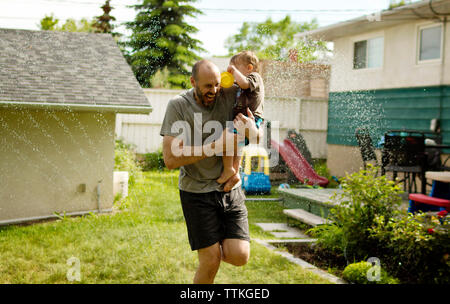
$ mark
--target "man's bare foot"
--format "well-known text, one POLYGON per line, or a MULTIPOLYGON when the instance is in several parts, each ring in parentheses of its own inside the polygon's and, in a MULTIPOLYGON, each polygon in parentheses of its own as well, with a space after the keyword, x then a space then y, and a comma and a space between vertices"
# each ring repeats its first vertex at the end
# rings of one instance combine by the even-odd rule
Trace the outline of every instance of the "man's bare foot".
POLYGON ((231 190, 241 179, 239 175, 240 174, 235 174, 227 181, 224 187, 224 191, 227 192, 231 191, 231 190))
POLYGON ((229 180, 232 176, 236 174, 236 172, 234 168, 232 167, 230 168, 224 168, 224 169, 220 177, 216 181, 218 182, 216 183, 222 184, 229 180))

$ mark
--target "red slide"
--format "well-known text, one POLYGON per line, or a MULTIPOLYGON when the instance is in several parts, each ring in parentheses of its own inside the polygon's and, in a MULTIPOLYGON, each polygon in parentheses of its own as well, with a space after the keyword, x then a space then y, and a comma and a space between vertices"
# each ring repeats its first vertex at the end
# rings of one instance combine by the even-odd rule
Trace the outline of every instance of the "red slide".
POLYGON ((327 178, 318 175, 310 165, 305 159, 297 148, 294 143, 287 139, 286 139, 280 144, 273 140, 271 142, 272 147, 278 151, 280 155, 286 163, 289 168, 300 182, 305 183, 306 178, 309 185, 313 185, 326 186, 329 182, 327 178))

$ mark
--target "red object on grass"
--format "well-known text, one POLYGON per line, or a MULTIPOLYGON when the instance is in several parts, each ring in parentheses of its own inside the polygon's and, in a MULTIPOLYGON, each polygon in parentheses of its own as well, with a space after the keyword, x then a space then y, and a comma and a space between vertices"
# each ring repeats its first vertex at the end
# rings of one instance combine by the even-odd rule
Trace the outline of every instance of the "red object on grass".
POLYGON ((450 200, 439 198, 428 196, 427 195, 414 193, 415 194, 409 194, 409 199, 417 203, 421 203, 431 205, 447 208, 447 211, 450 210, 450 200))
POLYGON ((271 144, 279 153, 290 169, 296 177, 300 182, 305 183, 306 178, 309 185, 317 185, 325 187, 329 183, 328 179, 317 174, 314 170, 302 155, 293 142, 285 138, 284 142, 280 144, 273 140, 272 139, 271 144))
POLYGON ((440 217, 445 217, 448 213, 448 211, 444 210, 441 211, 436 214, 440 217))
POLYGON ((430 228, 426 231, 430 234, 433 234, 434 233, 434 229, 430 228))

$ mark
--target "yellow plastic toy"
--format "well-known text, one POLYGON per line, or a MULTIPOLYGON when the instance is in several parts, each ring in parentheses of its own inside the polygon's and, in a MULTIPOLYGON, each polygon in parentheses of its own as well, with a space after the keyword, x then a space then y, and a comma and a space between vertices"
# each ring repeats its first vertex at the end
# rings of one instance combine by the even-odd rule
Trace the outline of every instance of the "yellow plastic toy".
POLYGON ((242 187, 246 194, 250 194, 255 193, 255 194, 270 193, 271 189, 271 186, 269 174, 269 157, 266 149, 263 148, 256 145, 249 145, 244 147, 242 151, 243 153, 240 165, 241 169, 242 187))
POLYGON ((234 82, 234 78, 232 74, 228 72, 224 71, 226 72, 221 73, 221 87, 226 88, 228 88, 232 86, 234 82))

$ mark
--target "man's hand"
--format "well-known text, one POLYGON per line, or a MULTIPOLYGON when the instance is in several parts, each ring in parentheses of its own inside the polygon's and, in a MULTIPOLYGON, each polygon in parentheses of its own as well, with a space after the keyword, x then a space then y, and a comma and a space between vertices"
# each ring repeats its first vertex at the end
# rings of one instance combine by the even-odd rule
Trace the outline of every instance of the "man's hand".
POLYGON ((241 113, 238 114, 233 122, 235 127, 237 130, 239 135, 247 137, 249 139, 250 143, 257 143, 258 141, 259 131, 256 125, 254 116, 251 111, 247 108, 247 113, 248 117, 247 117, 241 113))
POLYGON ((237 173, 230 178, 228 180, 225 184, 224 187, 224 192, 228 192, 241 180, 240 177, 239 173, 237 173))

